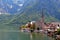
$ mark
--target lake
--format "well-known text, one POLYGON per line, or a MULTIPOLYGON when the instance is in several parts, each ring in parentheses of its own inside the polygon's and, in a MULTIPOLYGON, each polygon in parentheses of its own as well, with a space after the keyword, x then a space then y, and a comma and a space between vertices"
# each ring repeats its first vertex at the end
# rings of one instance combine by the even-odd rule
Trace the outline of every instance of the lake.
POLYGON ((53 40, 53 39, 45 35, 43 35, 40 33, 31 33, 33 34, 30 33, 22 32, 15 30, 1 30, 0 33, 0 40, 53 40))

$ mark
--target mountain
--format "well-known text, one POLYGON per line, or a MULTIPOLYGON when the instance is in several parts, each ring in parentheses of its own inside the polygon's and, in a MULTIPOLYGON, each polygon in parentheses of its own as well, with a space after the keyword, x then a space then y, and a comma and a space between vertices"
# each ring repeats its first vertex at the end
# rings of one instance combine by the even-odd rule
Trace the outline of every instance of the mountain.
POLYGON ((56 21, 60 22, 59 20, 60 20, 59 14, 60 16, 59 8, 59 4, 60 6, 59 1, 60 0, 56 1, 58 0, 31 0, 27 1, 29 0, 24 0, 24 3, 22 0, 22 2, 18 0, 18 1, 11 0, 5 1, 7 0, 2 0, 1 2, 0 0, 1 5, 0 8, 4 9, 2 11, 4 12, 1 16, 0 14, 0 24, 3 24, 1 25, 0 26, 2 27, 0 28, 5 28, 10 29, 10 28, 13 29, 18 29, 21 25, 25 24, 30 21, 37 21, 41 20, 41 16, 42 12, 44 13, 45 21, 46 22, 56 21), (9 14, 10 12, 10 15, 5 15, 5 11, 7 13, 9 14), (2 1, 3 3, 3 4, 1 3, 2 1), (4 6, 2 5, 4 4, 4 6), (5 4, 6 4, 6 5, 5 6, 5 4), (7 10, 6 11, 6 9, 7 9, 7 10), (17 10, 18 10, 18 11, 17 12, 17 10), (6 27, 4 27, 4 26, 5 26, 6 27))
POLYGON ((58 21, 59 21, 56 16, 56 14, 57 14, 59 13, 55 13, 56 9, 57 8, 54 9, 55 6, 52 5, 54 5, 52 1, 52 0, 49 1, 47 0, 42 1, 44 0, 29 0, 28 2, 27 0, 24 6, 24 8, 23 6, 21 10, 19 14, 18 12, 13 18, 13 19, 8 22, 8 24, 12 24, 17 25, 15 24, 20 25, 25 24, 30 21, 37 21, 41 20, 41 15, 42 11, 43 11, 45 18, 45 22, 58 21), (51 2, 52 2, 52 3, 51 4, 51 2), (52 15, 52 13, 53 13, 53 14, 52 15))
POLYGON ((53 16, 57 18, 60 19, 59 15, 60 15, 60 0, 30 0, 28 1, 28 0, 17 0, 15 1, 15 0, 0 0, 0 8, 3 8, 4 10, 7 11, 8 13, 10 13, 10 14, 15 14, 16 13, 17 14, 17 13, 20 13, 23 12, 23 10, 24 10, 27 8, 34 6, 36 10, 41 10, 41 8, 46 8, 47 11, 53 16), (29 6, 27 7, 27 6, 29 6), (35 6, 34 5, 35 5, 35 6), (38 6, 38 7, 37 7, 38 6))
POLYGON ((22 7, 24 3, 24 1, 20 0, 15 0, 17 1, 13 0, 0 0, 0 8, 2 8, 9 13, 12 14, 16 13, 21 10, 22 7))
MULTIPOLYGON (((23 11, 21 12, 25 11, 24 10, 29 8, 30 7, 34 7, 36 10, 37 11, 42 10, 40 9, 45 8, 45 11, 46 9, 48 13, 53 16, 59 19, 60 19, 59 14, 60 16, 60 10, 59 12, 60 8, 59 4, 60 6, 60 1, 58 0, 59 1, 55 0, 28 0, 30 1, 26 0, 26 2, 25 2, 23 7, 22 8, 19 12, 23 11)), ((33 8, 31 9, 35 10, 33 8)))

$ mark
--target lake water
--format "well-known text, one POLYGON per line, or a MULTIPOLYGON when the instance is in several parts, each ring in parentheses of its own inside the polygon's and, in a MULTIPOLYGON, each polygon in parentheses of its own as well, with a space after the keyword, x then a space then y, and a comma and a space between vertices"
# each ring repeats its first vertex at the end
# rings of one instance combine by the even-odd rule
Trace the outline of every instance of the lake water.
POLYGON ((7 31, 0 31, 0 40, 51 40, 53 39, 45 35, 43 35, 40 33, 31 33, 33 34, 29 33, 26 33, 18 31, 11 31, 13 30, 9 31, 5 30, 7 31))

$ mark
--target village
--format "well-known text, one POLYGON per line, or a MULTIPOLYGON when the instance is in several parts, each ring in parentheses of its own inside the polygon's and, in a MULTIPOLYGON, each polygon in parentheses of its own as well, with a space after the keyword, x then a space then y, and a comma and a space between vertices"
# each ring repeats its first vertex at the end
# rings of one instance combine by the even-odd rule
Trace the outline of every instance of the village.
POLYGON ((56 32, 58 31, 58 29, 60 29, 60 23, 59 22, 46 23, 43 25, 43 27, 41 27, 40 26, 36 24, 36 22, 35 21, 29 22, 27 24, 20 29, 22 32, 37 32, 38 33, 42 32, 42 33, 47 34, 48 36, 53 37, 53 36, 57 36, 57 37, 60 40, 60 30, 59 33, 56 32), (41 29, 42 28, 42 29, 41 29), (56 33, 57 33, 57 34, 56 33), (55 35, 56 34, 56 35, 55 35))
POLYGON ((47 22, 49 23, 44 22, 44 16, 42 12, 41 20, 39 21, 34 21, 28 22, 24 25, 21 26, 20 29, 22 32, 32 32, 30 33, 34 32, 46 34, 50 37, 56 38, 54 39, 56 40, 60 40, 60 22, 47 22))

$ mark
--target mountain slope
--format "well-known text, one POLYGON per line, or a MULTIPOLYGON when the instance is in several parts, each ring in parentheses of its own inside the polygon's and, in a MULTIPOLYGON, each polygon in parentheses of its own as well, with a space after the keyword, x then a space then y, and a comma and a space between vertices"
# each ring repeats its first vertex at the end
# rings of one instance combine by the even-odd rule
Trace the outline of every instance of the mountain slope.
POLYGON ((12 18, 14 16, 10 15, 7 15, 4 14, 0 15, 0 23, 4 24, 5 23, 9 22, 12 18))
POLYGON ((29 1, 25 3, 24 8, 23 6, 22 11, 19 12, 21 13, 19 13, 12 18, 14 19, 12 19, 7 23, 10 24, 16 24, 20 25, 25 24, 29 21, 33 21, 33 20, 37 21, 41 19, 41 18, 42 9, 45 17, 45 21, 47 22, 52 21, 60 21, 56 18, 55 17, 56 14, 54 14, 54 10, 55 10, 53 5, 52 7, 53 3, 49 3, 53 1, 52 0, 50 1, 46 0, 42 1, 44 0, 32 0, 34 1, 30 0, 29 1), (51 7, 50 8, 50 6, 51 6, 51 7), (52 12, 51 13, 51 11, 52 11, 52 12), (53 13, 53 14, 52 15, 52 13, 53 13))
MULTIPOLYGON (((60 20, 58 20, 60 18, 56 17, 56 16, 60 15, 60 13, 59 15, 57 9, 55 5, 56 4, 58 3, 54 3, 57 1, 49 0, 28 0, 30 1, 26 0, 25 1, 25 2, 23 6, 20 11, 19 10, 16 14, 12 15, 7 15, 9 16, 5 15, 1 15, 0 18, 0 24, 3 24, 1 25, 0 26, 3 26, 1 28, 14 29, 18 29, 21 25, 25 24, 30 21, 37 21, 41 20, 41 16, 42 12, 43 11, 45 19, 45 22, 58 21, 60 20), (4 26, 5 26, 5 27, 4 28, 4 26), (58 19, 57 19, 57 18, 58 18, 58 19)), ((57 4, 57 6, 58 6, 58 5, 57 4)))

